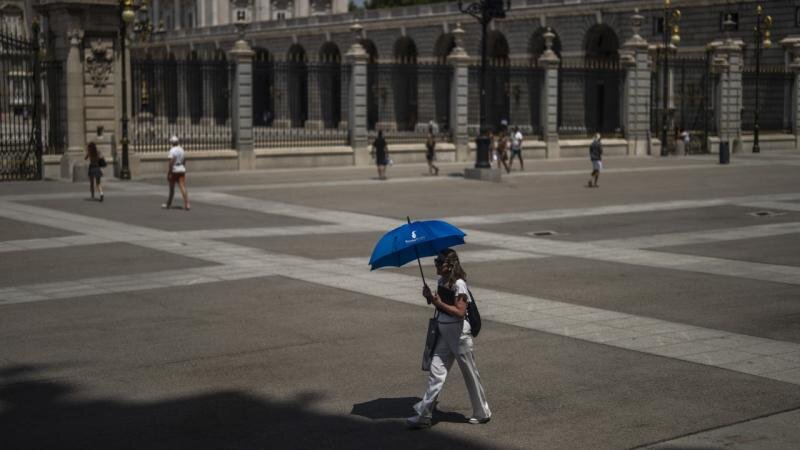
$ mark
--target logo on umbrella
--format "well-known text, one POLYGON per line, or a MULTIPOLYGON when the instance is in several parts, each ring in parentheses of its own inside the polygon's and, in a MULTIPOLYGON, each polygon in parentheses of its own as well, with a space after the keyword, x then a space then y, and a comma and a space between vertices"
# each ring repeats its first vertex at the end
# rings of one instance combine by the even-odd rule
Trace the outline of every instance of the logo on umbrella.
POLYGON ((405 240, 405 244, 410 244, 415 242, 419 240, 425 240, 425 236, 422 236, 418 237, 416 231, 417 230, 412 230, 411 233, 411 239, 409 240, 405 240))

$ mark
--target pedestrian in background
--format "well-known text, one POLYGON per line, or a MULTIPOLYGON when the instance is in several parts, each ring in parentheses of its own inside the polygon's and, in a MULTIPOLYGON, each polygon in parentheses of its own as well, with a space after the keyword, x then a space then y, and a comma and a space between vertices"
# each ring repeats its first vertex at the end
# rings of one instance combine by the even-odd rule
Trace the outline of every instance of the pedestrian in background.
POLYGON ((84 160, 89 160, 88 175, 90 186, 91 199, 94 200, 95 196, 95 190, 97 190, 99 194, 99 201, 103 203, 104 195, 101 183, 101 179, 103 175, 102 168, 106 165, 105 160, 100 154, 95 143, 91 141, 87 146, 84 160))
MULTIPOLYGON (((504 167, 507 173, 510 173, 510 168, 508 164, 508 151, 509 139, 507 134, 505 131, 501 131, 498 138, 497 147, 498 160, 504 167)), ((499 163, 498 166, 499 169, 499 163)))
POLYGON ((600 133, 596 133, 589 149, 590 158, 592 165, 592 172, 588 183, 588 187, 592 187, 599 188, 598 182, 599 174, 602 169, 602 155, 603 151, 600 133))
POLYGON ((169 185, 169 193, 167 202, 161 208, 170 209, 174 195, 175 186, 177 183, 183 198, 184 209, 188 212, 191 208, 188 198, 188 194, 185 182, 186 175, 185 160, 185 154, 184 150, 179 144, 179 140, 177 136, 171 136, 170 141, 171 147, 168 156, 168 163, 167 178, 169 185))
POLYGON ((511 145, 511 153, 509 165, 509 170, 513 167, 513 163, 515 156, 518 157, 520 163, 521 171, 524 171, 524 164, 521 152, 522 149, 523 137, 522 133, 520 131, 518 126, 515 126, 512 133, 510 141, 511 145))
POLYGON ((388 163, 388 153, 387 144, 384 138, 382 130, 379 130, 377 137, 373 142, 373 150, 377 168, 379 180, 386 180, 386 166, 388 163))
POLYGON ((439 169, 433 162, 435 159, 435 150, 436 142, 435 137, 433 131, 433 127, 429 127, 428 132, 426 143, 426 159, 428 164, 429 170, 429 174, 438 175, 439 169))
POLYGON ((434 348, 430 369, 427 389, 422 400, 412 407, 418 414, 407 419, 407 424, 414 428, 428 428, 431 424, 433 408, 443 388, 446 378, 454 360, 457 361, 466 385, 472 406, 472 416, 468 422, 472 424, 487 423, 491 418, 491 413, 475 362, 470 324, 466 317, 467 303, 471 301, 469 291, 465 280, 467 276, 460 263, 457 253, 451 249, 444 249, 434 260, 439 278, 437 292, 433 294, 429 287, 425 286, 422 293, 428 302, 436 306, 439 337, 434 348))

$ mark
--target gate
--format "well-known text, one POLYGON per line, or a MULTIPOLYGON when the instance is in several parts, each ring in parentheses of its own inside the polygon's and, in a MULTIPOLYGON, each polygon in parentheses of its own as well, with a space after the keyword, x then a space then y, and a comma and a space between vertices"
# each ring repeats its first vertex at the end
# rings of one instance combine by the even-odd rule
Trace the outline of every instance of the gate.
POLYGON ((663 108, 663 58, 659 58, 651 77, 651 131, 656 138, 661 135, 664 120, 667 120, 669 145, 674 145, 675 131, 683 129, 689 132, 692 140, 687 153, 708 152, 708 136, 716 134, 715 105, 714 96, 716 77, 711 70, 708 54, 704 57, 686 57, 670 58, 669 64, 671 83, 670 103, 666 115, 663 108))
POLYGON ((34 24, 31 40, 20 34, 14 34, 0 30, 0 181, 19 180, 37 180, 42 178, 42 160, 43 146, 41 128, 41 71, 42 67, 39 53, 38 24, 34 24))

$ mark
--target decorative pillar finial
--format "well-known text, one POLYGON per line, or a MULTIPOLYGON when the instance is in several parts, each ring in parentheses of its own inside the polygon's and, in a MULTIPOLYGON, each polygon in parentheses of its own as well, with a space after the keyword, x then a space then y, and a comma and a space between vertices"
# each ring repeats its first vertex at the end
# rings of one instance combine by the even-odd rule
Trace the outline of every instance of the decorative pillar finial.
POLYGON ((639 8, 635 8, 634 14, 631 18, 632 28, 634 37, 640 37, 640 33, 642 25, 644 21, 644 17, 639 13, 639 8))

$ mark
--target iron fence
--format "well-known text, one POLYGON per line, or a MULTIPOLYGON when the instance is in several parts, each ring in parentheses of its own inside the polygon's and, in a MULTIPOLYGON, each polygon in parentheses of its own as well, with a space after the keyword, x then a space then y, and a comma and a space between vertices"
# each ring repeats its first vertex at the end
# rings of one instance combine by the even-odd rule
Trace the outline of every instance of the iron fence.
MULTIPOLYGON (((486 125, 495 130, 510 126, 517 126, 527 135, 541 135, 542 129, 541 107, 544 71, 534 63, 522 61, 493 60, 486 66, 486 125)), ((469 76, 468 94, 470 105, 476 105, 468 111, 468 135, 472 137, 477 136, 480 131, 480 65, 471 65, 468 70, 469 76)))
POLYGON ((622 136, 622 95, 625 72, 619 65, 617 61, 600 59, 599 60, 584 59, 575 61, 563 60, 559 71, 558 116, 558 131, 560 135, 585 137, 597 132, 605 136, 622 136))
POLYGON ((762 66, 757 78, 754 66, 745 66, 742 75, 743 89, 742 129, 746 131, 753 131, 755 123, 756 97, 756 79, 758 79, 759 98, 758 102, 759 118, 759 130, 763 132, 781 132, 792 133, 791 119, 792 111, 792 106, 791 102, 793 89, 794 78, 784 65, 778 66, 762 66))
POLYGON ((667 120, 668 134, 668 146, 672 147, 680 129, 686 130, 695 141, 699 143, 699 151, 708 152, 706 137, 716 134, 715 88, 718 76, 711 71, 709 55, 702 57, 678 57, 669 59, 671 101, 665 114, 663 102, 664 81, 663 76, 663 59, 659 59, 651 74, 650 117, 650 128, 654 136, 661 136, 664 120, 667 120))
POLYGON ((40 179, 42 175, 42 143, 40 113, 41 103, 41 66, 39 58, 38 37, 36 31, 30 40, 22 35, 3 30, 0 34, 0 181, 40 179))
POLYGON ((351 66, 341 64, 338 58, 315 61, 308 61, 304 59, 292 59, 285 61, 275 61, 267 57, 256 57, 253 70, 253 114, 254 140, 256 147, 297 147, 349 145, 349 139, 347 122, 351 66))
POLYGON ((213 60, 133 59, 131 65, 132 110, 130 140, 132 148, 137 152, 154 152, 165 151, 170 136, 177 135, 186 151, 232 149, 234 136, 230 117, 232 85, 235 66, 221 57, 213 60))
POLYGON ((391 143, 421 143, 425 141, 429 130, 433 131, 438 142, 448 142, 452 140, 450 124, 450 89, 453 72, 452 66, 445 64, 406 62, 390 63, 368 64, 367 75, 368 136, 371 141, 376 137, 379 130, 383 132, 386 139, 391 143))

